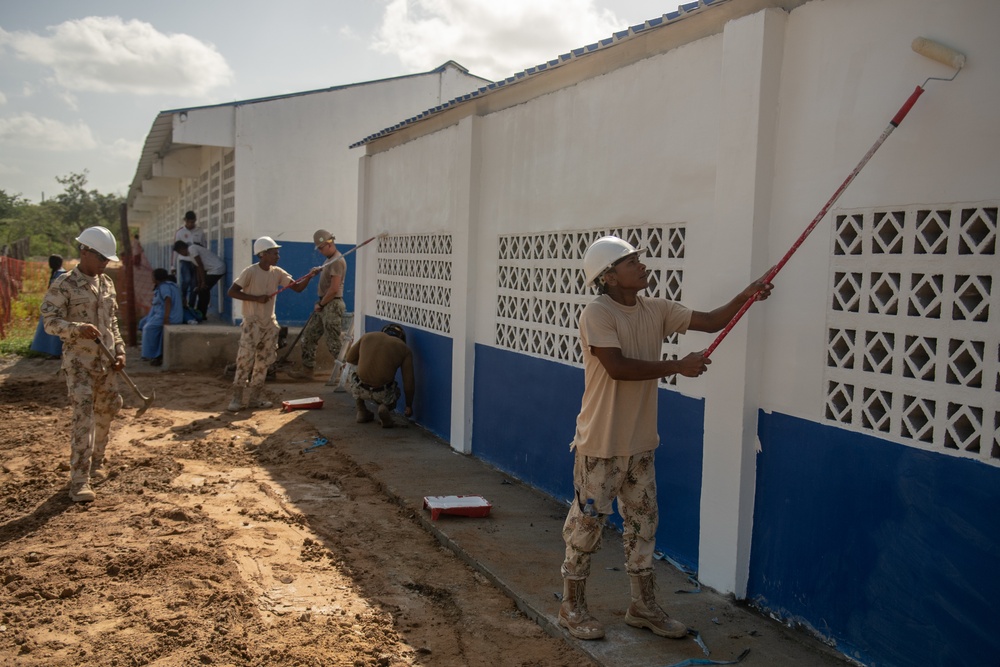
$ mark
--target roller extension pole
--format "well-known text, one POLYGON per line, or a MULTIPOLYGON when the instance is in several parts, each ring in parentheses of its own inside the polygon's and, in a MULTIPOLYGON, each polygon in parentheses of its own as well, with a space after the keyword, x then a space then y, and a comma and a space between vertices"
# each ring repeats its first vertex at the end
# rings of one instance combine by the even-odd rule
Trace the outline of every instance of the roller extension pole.
MULTIPOLYGON (((803 243, 889 136, 903 120, 924 91, 924 86, 917 86, 913 92, 891 120, 880 136, 786 253, 763 278, 763 282, 771 282, 776 275, 803 243)), ((913 51, 956 69, 955 75, 948 79, 929 78, 924 84, 933 79, 951 81, 965 64, 965 55, 925 38, 916 38, 911 45, 913 51)), ((748 299, 705 351, 704 356, 707 360, 722 341, 727 336, 756 300, 755 295, 748 299)))
MULTIPOLYGON (((310 278, 317 273, 324 267, 332 261, 336 261, 337 257, 333 257, 325 262, 320 267, 316 267, 303 277, 295 280, 288 285, 276 291, 269 296, 274 297, 290 287, 310 278)), ((377 239, 388 236, 388 232, 383 232, 362 242, 346 252, 341 254, 340 257, 345 257, 355 252, 362 247, 377 239)))

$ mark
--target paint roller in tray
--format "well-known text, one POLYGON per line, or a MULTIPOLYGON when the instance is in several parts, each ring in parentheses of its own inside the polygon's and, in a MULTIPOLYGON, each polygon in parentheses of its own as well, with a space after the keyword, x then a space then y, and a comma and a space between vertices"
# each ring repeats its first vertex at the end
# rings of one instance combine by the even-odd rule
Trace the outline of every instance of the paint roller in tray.
MULTIPOLYGON (((952 81, 966 64, 965 55, 938 42, 919 36, 910 44, 913 51, 928 58, 939 62, 955 70, 950 78, 930 77, 925 80, 923 85, 918 86, 901 107, 877 140, 791 247, 763 278, 763 282, 771 282, 780 270, 811 233, 892 132, 904 119, 923 92, 926 85, 930 80, 952 81)), ((746 301, 741 308, 706 350, 703 356, 707 359, 743 316, 756 300, 756 295, 746 301)))

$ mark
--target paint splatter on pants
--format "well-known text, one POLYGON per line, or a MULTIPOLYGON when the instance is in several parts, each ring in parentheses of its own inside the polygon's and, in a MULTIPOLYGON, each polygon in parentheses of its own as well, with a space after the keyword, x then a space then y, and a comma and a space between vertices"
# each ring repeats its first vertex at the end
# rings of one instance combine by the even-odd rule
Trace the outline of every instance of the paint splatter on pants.
POLYGON ((261 391, 265 383, 268 369, 277 359, 277 346, 280 327, 273 321, 244 320, 242 324, 233 387, 242 388, 249 384, 251 392, 261 391))
POLYGON ((379 388, 373 390, 362 383, 356 373, 352 373, 350 379, 350 392, 355 399, 372 401, 381 405, 385 405, 391 409, 395 407, 401 395, 398 384, 395 380, 383 387, 379 388))
POLYGON ((109 435, 111 421, 123 405, 122 397, 116 391, 113 371, 92 371, 78 364, 70 364, 66 370, 66 375, 69 400, 72 408, 71 429, 71 455, 70 459, 71 479, 73 483, 89 482, 91 466, 97 467, 103 462, 109 435))
POLYGON ((623 519, 623 538, 627 573, 632 576, 651 574, 658 517, 654 457, 655 451, 651 450, 631 457, 595 458, 576 454, 574 466, 574 483, 576 502, 572 503, 563 527, 563 536, 566 546, 566 555, 561 570, 563 577, 569 579, 585 579, 590 575, 591 556, 600 549, 604 516, 611 514, 613 500, 617 498, 619 512, 623 519), (600 517, 589 517, 582 512, 588 498, 593 499, 600 517))
POLYGON ((328 303, 310 318, 302 335, 301 359, 303 367, 314 368, 316 349, 320 337, 324 338, 328 350, 334 362, 338 359, 342 345, 342 333, 343 319, 346 309, 343 299, 334 299, 328 303))

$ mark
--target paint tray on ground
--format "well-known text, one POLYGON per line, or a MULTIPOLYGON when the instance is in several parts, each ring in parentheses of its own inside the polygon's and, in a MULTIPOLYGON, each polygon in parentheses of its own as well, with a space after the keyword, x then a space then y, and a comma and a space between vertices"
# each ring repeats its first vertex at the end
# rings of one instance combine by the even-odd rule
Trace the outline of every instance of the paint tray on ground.
POLYGON ((446 514, 480 518, 488 516, 493 505, 481 496, 475 495, 463 496, 453 495, 451 496, 432 496, 424 497, 424 508, 430 510, 432 520, 437 520, 441 514, 446 514))
POLYGON ((324 402, 322 398, 318 397, 311 397, 307 398, 287 400, 282 402, 282 411, 286 412, 294 410, 307 409, 318 409, 323 407, 324 402))

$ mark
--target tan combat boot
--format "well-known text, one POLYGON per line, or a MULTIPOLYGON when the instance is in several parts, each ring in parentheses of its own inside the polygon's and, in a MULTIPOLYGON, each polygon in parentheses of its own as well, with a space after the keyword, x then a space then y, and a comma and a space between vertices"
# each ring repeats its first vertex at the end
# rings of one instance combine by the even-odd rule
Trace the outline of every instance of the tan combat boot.
POLYGON ((299 364, 285 372, 292 379, 302 381, 309 381, 313 380, 314 374, 314 368, 299 364))
POLYGON ((96 464, 92 462, 89 475, 90 483, 94 485, 99 485, 107 480, 107 472, 102 462, 96 464))
POLYGON ((374 415, 367 407, 364 400, 360 399, 356 399, 357 412, 356 413, 356 423, 367 423, 373 421, 374 415))
POLYGON ((639 628, 647 628, 659 636, 677 639, 683 638, 689 633, 686 625, 669 617, 657 603, 655 599, 655 578, 653 574, 639 576, 630 576, 631 594, 631 603, 626 613, 625 620, 628 625, 639 628))
POLYGON ((232 399, 227 407, 227 411, 235 413, 240 411, 243 407, 243 401, 244 387, 234 387, 232 399))
POLYGON ((273 407, 273 403, 270 401, 259 396, 259 390, 256 391, 251 388, 247 401, 247 405, 250 409, 261 408, 268 408, 273 407))
POLYGON ((585 593, 586 579, 577 580, 564 578, 563 601, 559 610, 559 625, 567 629, 572 636, 579 639, 588 640, 600 639, 606 635, 602 624, 590 614, 586 606, 585 593))
POLYGON ((95 500, 96 496, 88 481, 82 481, 80 482, 73 482, 71 483, 69 495, 73 502, 90 502, 95 500))
POLYGON ((378 415, 382 428, 392 428, 396 425, 393 419, 391 410, 386 405, 382 404, 378 406, 378 415))

